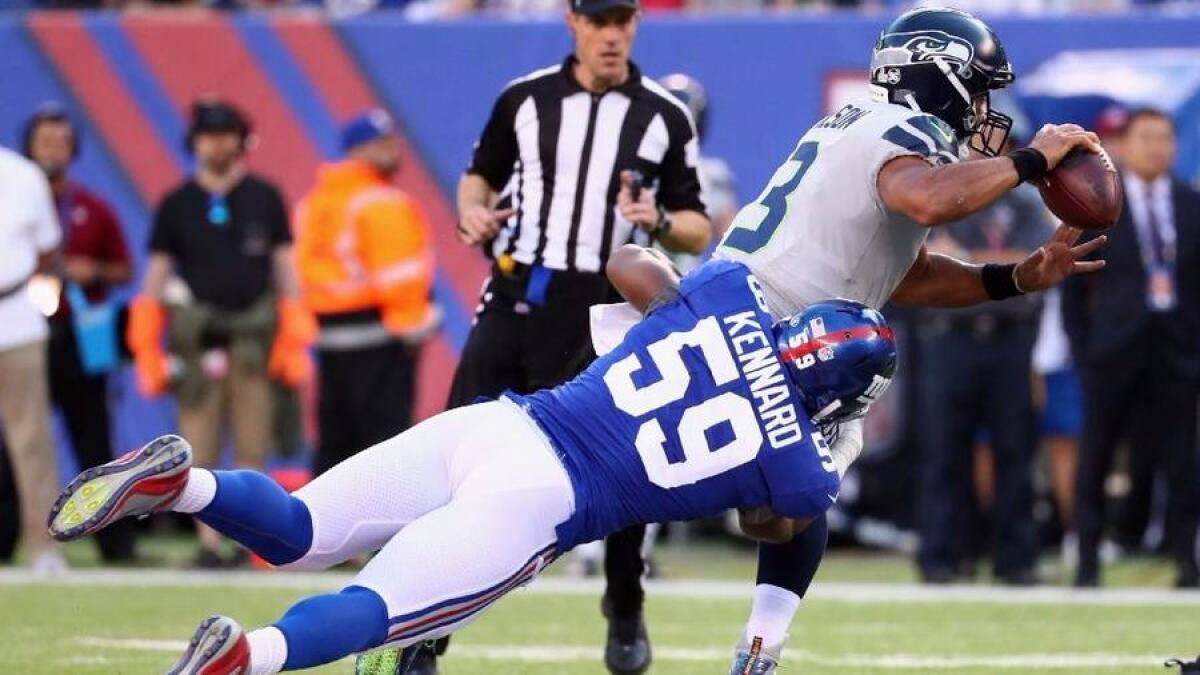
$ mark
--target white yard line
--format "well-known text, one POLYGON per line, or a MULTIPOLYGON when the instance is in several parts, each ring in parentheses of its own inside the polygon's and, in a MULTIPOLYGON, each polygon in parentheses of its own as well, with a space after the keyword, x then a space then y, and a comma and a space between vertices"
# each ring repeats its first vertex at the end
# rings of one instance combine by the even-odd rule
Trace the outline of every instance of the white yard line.
MULTIPOLYGON (((1200 606, 1200 591, 1183 591, 1168 589, 1118 588, 1094 590, 1077 590, 1059 587, 1013 588, 994 586, 925 586, 917 584, 851 583, 828 583, 816 582, 809 594, 809 598, 845 603, 874 604, 885 602, 914 603, 966 602, 999 604, 1200 606)), ((229 587, 280 588, 308 591, 336 589, 349 584, 354 576, 345 572, 299 573, 254 571, 128 570, 75 570, 59 578, 43 579, 23 569, 0 569, 0 587, 39 584, 58 586, 168 587, 229 587)), ((646 583, 648 593, 655 596, 745 600, 751 596, 751 582, 710 580, 653 580, 646 583)), ((603 580, 544 576, 524 591, 536 594, 599 596, 603 589, 603 580)))
MULTIPOLYGON (((1104 668, 1161 666, 1163 658, 1159 656, 1121 653, 1077 653, 966 655, 823 655, 801 650, 789 650, 786 655, 787 663, 857 668, 909 670, 953 670, 972 668, 1022 670, 1032 668, 1104 668)), ((515 646, 466 644, 456 640, 454 658, 507 662, 599 662, 602 658, 602 650, 597 647, 582 646, 538 645, 515 646)), ((115 639, 95 637, 80 637, 75 643, 89 648, 102 649, 165 652, 180 652, 187 646, 183 640, 115 639)), ((654 656, 657 660, 679 662, 722 662, 731 656, 727 649, 706 648, 702 649, 655 647, 654 656)))

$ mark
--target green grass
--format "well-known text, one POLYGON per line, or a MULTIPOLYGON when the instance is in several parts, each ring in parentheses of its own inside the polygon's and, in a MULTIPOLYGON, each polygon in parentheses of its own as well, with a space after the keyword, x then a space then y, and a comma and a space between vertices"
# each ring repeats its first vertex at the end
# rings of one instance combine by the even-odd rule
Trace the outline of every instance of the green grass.
MULTIPOLYGON (((881 599, 874 601, 807 600, 794 625, 783 673, 1168 673, 1155 663, 1172 656, 1193 656, 1200 648, 1200 603, 1174 606, 1018 605, 955 601, 911 603, 881 599), (1048 668, 1046 654, 1144 657, 1143 666, 1048 668), (1037 663, 1002 669, 977 657, 1033 657, 1037 663), (955 668, 953 661, 933 671, 920 658, 975 659, 955 668)), ((162 673, 178 652, 99 643, 87 644, 82 640, 185 640, 201 618, 213 613, 227 613, 249 627, 271 622, 303 593, 290 589, 230 587, 149 588, 0 583, 0 675, 162 673)), ((597 655, 604 633, 596 596, 516 592, 459 635, 442 671, 450 675, 561 674, 603 674, 597 655), (532 655, 496 654, 492 648, 549 649, 532 655)), ((691 660, 659 658, 651 672, 666 674, 724 673, 729 653, 748 610, 748 600, 651 596, 647 608, 650 631, 660 656, 671 656, 670 650, 684 650, 691 660)), ((753 576, 755 557, 751 548, 697 542, 686 548, 662 545, 655 552, 666 575, 674 579, 750 580, 753 576)), ((864 553, 832 553, 823 565, 817 581, 906 583, 916 580, 910 560, 899 556, 864 553)), ((1172 580, 1170 564, 1134 558, 1109 567, 1105 576, 1110 585, 1164 587, 1172 580)), ((181 567, 192 556, 194 543, 186 537, 152 536, 143 540, 143 551, 168 564, 181 567)), ((67 556, 75 567, 95 567, 95 547, 84 541, 66 547, 67 556)), ((1049 558, 1042 567, 1049 581, 1061 581, 1064 575, 1049 558)), ((309 672, 350 673, 352 667, 346 662, 309 672)), ((561 563, 547 572, 551 576, 564 574, 561 563)))
MULTIPOLYGON (((756 565, 756 549, 743 543, 732 544, 727 541, 696 540, 683 547, 665 543, 656 546, 655 555, 666 577, 677 578, 743 580, 753 578, 756 565)), ((867 551, 847 552, 831 551, 818 576, 819 581, 836 581, 906 583, 916 582, 918 577, 910 558, 895 554, 867 551)), ((1139 556, 1130 556, 1105 567, 1105 584, 1114 587, 1167 587, 1173 582, 1173 566, 1165 560, 1139 556)), ((196 550, 194 538, 187 534, 157 534, 140 538, 139 551, 157 563, 169 567, 187 567, 196 550)), ((74 541, 63 548, 72 568, 92 568, 100 566, 98 553, 92 541, 74 541)), ((1062 569, 1056 557, 1048 556, 1042 561, 1041 570, 1045 581, 1052 584, 1069 583, 1068 571, 1062 569)), ((560 563, 547 570, 546 575, 554 576, 566 574, 569 566, 560 563)), ((980 582, 987 582, 986 565, 981 565, 980 582)))
MULTIPOLYGON (((872 658, 902 655, 920 657, 1017 656, 1035 654, 1097 654, 1158 657, 1190 655, 1200 649, 1200 606, 1144 607, 1014 605, 956 602, 930 603, 808 601, 792 629, 792 673, 927 672, 921 669, 872 668, 872 658)), ((104 588, 37 584, 0 586, 0 673, 36 675, 67 673, 162 673, 177 654, 170 651, 147 651, 117 646, 87 646, 81 639, 185 640, 202 617, 215 612, 228 613, 250 627, 272 621, 300 595, 293 590, 246 588, 104 588)), ((596 598, 585 595, 551 595, 518 592, 503 600, 480 621, 461 632, 443 670, 453 675, 549 674, 603 673, 598 663, 589 658, 540 662, 498 659, 482 653, 484 646, 597 649, 604 633, 596 598)), ((747 601, 659 596, 648 600, 648 620, 655 647, 700 650, 712 655, 705 661, 658 660, 653 674, 723 673, 726 653, 745 617, 747 601)), ((1145 667, 1008 669, 1012 673, 1165 673, 1148 657, 1145 667)), ((941 669, 953 673, 990 673, 995 667, 941 669)), ((349 673, 348 662, 310 672, 349 673)))

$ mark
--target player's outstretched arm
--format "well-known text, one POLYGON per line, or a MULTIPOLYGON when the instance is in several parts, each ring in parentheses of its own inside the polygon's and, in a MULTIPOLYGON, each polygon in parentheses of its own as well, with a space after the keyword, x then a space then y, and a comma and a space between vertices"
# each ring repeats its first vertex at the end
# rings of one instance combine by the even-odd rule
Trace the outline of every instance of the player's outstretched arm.
POLYGON ((1101 235, 1076 246, 1081 231, 1076 228, 1060 224, 1049 241, 1016 265, 974 265, 949 256, 928 252, 923 246, 910 270, 889 299, 896 304, 932 307, 962 307, 1005 298, 1014 295, 1045 290, 1074 274, 1093 272, 1103 268, 1104 260, 1083 260, 1098 249, 1108 240, 1101 235))
POLYGON ((881 199, 887 208, 925 226, 935 226, 957 221, 989 205, 1024 180, 1039 177, 1056 166, 1073 148, 1082 147, 1093 152, 1100 152, 1098 137, 1075 124, 1043 126, 1028 147, 1001 157, 974 160, 936 167, 917 157, 903 156, 890 161, 881 169, 877 179, 877 187, 881 199))
POLYGON ((629 244, 622 247, 611 255, 606 266, 606 273, 610 281, 623 297, 643 314, 653 307, 671 300, 677 295, 680 275, 666 256, 656 250, 629 244))

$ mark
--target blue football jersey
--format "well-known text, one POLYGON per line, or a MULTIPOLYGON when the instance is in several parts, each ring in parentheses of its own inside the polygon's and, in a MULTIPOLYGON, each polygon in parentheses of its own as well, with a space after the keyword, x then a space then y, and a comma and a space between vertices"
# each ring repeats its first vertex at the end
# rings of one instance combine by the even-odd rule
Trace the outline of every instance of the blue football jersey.
POLYGON ((809 420, 775 348, 771 319, 758 282, 743 264, 720 260, 707 263, 681 280, 679 298, 656 309, 629 331, 622 343, 568 383, 527 396, 507 394, 532 416, 555 446, 575 486, 576 506, 573 516, 558 527, 560 552, 633 524, 693 519, 717 514, 732 507, 751 508, 768 505, 779 515, 811 518, 824 512, 836 499, 840 483, 825 441, 809 420))

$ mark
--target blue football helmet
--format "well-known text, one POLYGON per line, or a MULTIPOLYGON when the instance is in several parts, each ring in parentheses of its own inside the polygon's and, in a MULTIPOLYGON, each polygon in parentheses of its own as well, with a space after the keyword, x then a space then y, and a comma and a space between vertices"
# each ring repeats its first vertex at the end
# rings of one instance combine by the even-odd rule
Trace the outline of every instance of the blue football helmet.
POLYGON ((871 404, 882 395, 891 381, 898 360, 894 334, 881 313, 860 303, 842 299, 814 303, 798 314, 777 323, 774 330, 780 354, 812 420, 823 427, 864 415, 871 404))

